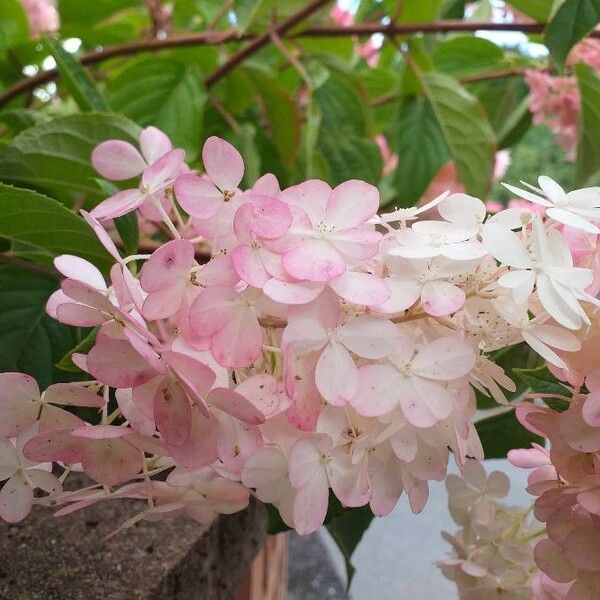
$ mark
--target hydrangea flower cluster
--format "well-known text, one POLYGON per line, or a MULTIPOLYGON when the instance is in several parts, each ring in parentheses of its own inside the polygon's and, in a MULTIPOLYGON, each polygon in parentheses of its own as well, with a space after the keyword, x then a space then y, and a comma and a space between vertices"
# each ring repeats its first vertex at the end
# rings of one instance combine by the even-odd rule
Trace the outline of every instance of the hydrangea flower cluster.
MULTIPOLYGON (((533 115, 534 123, 548 126, 557 136, 558 143, 567 150, 567 157, 574 160, 578 137, 578 127, 580 107, 580 95, 576 79, 573 75, 556 76, 542 70, 530 69, 525 72, 525 80, 530 90, 530 109, 533 115)), ((568 64, 573 65, 579 62, 583 62, 600 71, 600 46, 596 40, 586 39, 573 48, 569 56, 568 64)))
MULTIPOLYGON (((531 515, 531 510, 510 506, 501 501, 508 493, 510 486, 507 476, 498 470, 487 475, 481 463, 469 460, 460 477, 453 474, 447 475, 446 486, 448 491, 449 509, 453 519, 461 528, 454 536, 444 531, 441 536, 453 547, 448 556, 437 563, 445 577, 455 582, 461 600, 486 600, 496 598, 510 598, 514 600, 530 600, 532 596, 532 584, 538 573, 533 556, 533 547, 536 540, 544 531, 531 515)), ((538 600, 549 599, 554 597, 535 596, 538 600)))
POLYGON ((534 512, 537 519, 545 524, 545 537, 538 541, 534 549, 535 561, 541 572, 534 583, 535 597, 542 599, 589 600, 600 597, 600 563, 597 550, 600 542, 600 479, 599 475, 600 429, 599 411, 600 401, 600 367, 595 344, 598 339, 597 335, 583 345, 585 352, 566 370, 553 369, 556 375, 565 382, 565 393, 555 395, 567 410, 560 410, 525 401, 517 407, 517 415, 521 423, 531 431, 548 438, 550 445, 549 450, 537 445, 530 449, 512 450, 508 459, 515 465, 532 470, 528 479, 528 491, 536 497, 534 512))
POLYGON ((314 179, 283 189, 270 173, 243 190, 244 162, 233 145, 211 136, 202 149, 203 173, 188 168, 183 150, 173 148, 166 135, 152 126, 141 132, 139 149, 121 140, 105 141, 93 151, 92 162, 102 177, 116 181, 140 177, 139 185, 112 195, 83 216, 115 261, 108 281, 95 266, 76 256, 60 255, 54 265, 65 278, 46 304, 48 313, 62 323, 98 330, 89 352, 72 354, 72 361, 92 379, 50 387, 42 393, 27 374, 0 374, 0 472, 7 482, 0 492, 0 516, 12 522, 22 519, 33 504, 53 504, 61 515, 110 498, 144 498, 148 507, 130 521, 184 514, 202 522, 246 507, 250 494, 277 507, 284 522, 301 533, 313 532, 324 522, 331 492, 348 508, 369 505, 375 515, 388 515, 404 492, 416 514, 426 505, 429 481, 445 479, 450 452, 461 469, 469 458, 483 459, 483 450, 473 423, 476 409, 475 389, 506 404, 505 391, 516 386, 489 353, 524 341, 557 369, 568 369, 571 354, 579 350, 599 301, 587 291, 595 276, 591 268, 575 265, 568 231, 585 236, 595 249, 600 217, 600 187, 566 193, 548 177, 540 177, 539 187, 518 191, 527 201, 543 207, 543 216, 526 208, 508 209, 488 217, 483 201, 464 194, 443 194, 422 207, 405 208, 378 215, 378 189, 363 181, 349 180, 335 187, 314 179), (113 219, 134 211, 157 222, 164 242, 151 253, 124 256, 111 237, 113 219), (94 482, 80 490, 61 491, 69 472, 83 470, 94 482), (440 220, 417 218, 434 205, 440 220))

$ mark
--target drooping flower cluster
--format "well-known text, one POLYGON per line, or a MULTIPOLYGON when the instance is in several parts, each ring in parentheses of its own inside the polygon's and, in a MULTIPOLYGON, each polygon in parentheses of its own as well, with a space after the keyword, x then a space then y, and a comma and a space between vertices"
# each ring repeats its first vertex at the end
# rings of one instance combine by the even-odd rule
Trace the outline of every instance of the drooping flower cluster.
MULTIPOLYGON (((558 143, 567 150, 567 157, 574 160, 578 137, 578 127, 580 107, 580 95, 576 78, 572 75, 557 76, 538 69, 530 69, 525 72, 525 80, 530 90, 530 109, 533 115, 534 123, 548 126, 557 136, 558 143)), ((569 56, 568 64, 572 66, 578 62, 584 62, 596 70, 600 70, 600 46, 596 40, 586 39, 573 48, 569 56)))
POLYGON ((32 503, 53 503, 62 515, 108 498, 145 498, 149 507, 134 519, 184 514, 203 522, 246 506, 250 493, 278 508, 285 523, 304 534, 316 530, 324 521, 331 492, 347 507, 370 506, 375 515, 387 515, 405 492, 415 513, 427 502, 429 480, 444 480, 450 453, 462 469, 469 457, 483 459, 482 447, 474 426, 475 389, 505 404, 504 390, 516 389, 509 376, 489 359, 489 352, 525 342, 558 369, 567 369, 570 354, 578 350, 598 301, 586 291, 594 276, 591 269, 574 266, 564 223, 593 240, 600 215, 600 188, 565 193, 548 178, 540 178, 540 188, 522 195, 545 208, 544 216, 525 209, 509 209, 488 217, 483 201, 463 194, 441 195, 427 205, 378 214, 378 189, 362 181, 351 180, 332 188, 323 181, 310 180, 282 190, 272 174, 240 189, 245 167, 241 156, 228 142, 211 136, 201 152, 205 172, 193 171, 163 133, 152 127, 141 132, 140 149, 117 139, 96 147, 91 161, 102 176, 116 181, 141 176, 140 184, 110 197, 83 215, 115 262, 108 281, 96 267, 77 256, 58 256, 54 265, 65 278, 48 302, 47 312, 64 324, 97 328, 93 346, 71 358, 92 380, 52 386, 41 394, 33 380, 22 374, 0 374, 1 473, 8 480, 0 497, 0 516, 13 522, 23 518, 32 503), (163 243, 152 252, 124 257, 112 238, 112 219, 136 210, 157 222, 163 243), (71 470, 83 470, 95 483, 80 490, 61 492, 61 485, 71 470), (441 220, 418 220, 419 214, 435 204, 441 220), (50 463, 63 474, 57 479, 49 474, 50 463))
POLYGON ((531 510, 509 506, 502 501, 509 491, 510 484, 506 475, 498 470, 487 475, 483 466, 475 461, 469 460, 460 477, 452 474, 448 475, 446 482, 449 496, 449 509, 453 519, 461 528, 456 534, 442 533, 442 537, 452 546, 452 550, 447 557, 437 563, 444 575, 456 583, 460 600, 490 600, 496 598, 509 598, 513 600, 530 600, 532 596, 532 582, 538 571, 533 559, 533 548, 535 541, 543 532, 539 524, 530 516, 531 510))
POLYGON ((549 439, 550 450, 536 445, 530 449, 512 450, 508 459, 515 465, 532 470, 528 479, 528 491, 536 497, 534 512, 537 519, 545 524, 545 537, 538 541, 534 549, 534 558, 541 572, 534 582, 534 598, 541 600, 589 600, 600 597, 600 561, 598 557, 598 546, 600 542, 600 439, 600 362, 597 355, 597 335, 587 342, 581 355, 568 370, 553 369, 554 373, 565 382, 565 395, 558 394, 559 400, 563 400, 567 408, 561 412, 544 405, 524 402, 517 407, 517 415, 521 423, 533 432, 549 439))

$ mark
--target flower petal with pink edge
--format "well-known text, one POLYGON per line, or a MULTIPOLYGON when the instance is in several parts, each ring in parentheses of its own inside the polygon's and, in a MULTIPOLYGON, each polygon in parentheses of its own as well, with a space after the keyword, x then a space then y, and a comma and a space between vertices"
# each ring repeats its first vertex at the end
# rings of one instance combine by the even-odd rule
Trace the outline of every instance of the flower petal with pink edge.
POLYGON ((561 545, 564 557, 577 568, 583 571, 600 571, 600 555, 597 550, 600 545, 600 531, 594 527, 578 527, 568 535, 561 545))
POLYGON ((82 385, 69 383, 57 383, 48 387, 44 393, 44 401, 56 404, 70 406, 93 407, 101 408, 104 404, 104 399, 91 389, 82 385))
POLYGON ((211 136, 206 141, 202 150, 202 160, 207 174, 218 188, 222 191, 232 191, 236 189, 242 180, 244 172, 244 162, 239 152, 228 142, 215 136, 211 136))
POLYGON ((346 269, 346 263, 341 254, 327 241, 319 239, 307 239, 296 248, 283 256, 283 267, 290 276, 300 280, 306 280, 314 282, 327 282, 341 275, 346 269))
POLYGON ((307 214, 313 227, 318 225, 319 222, 323 221, 328 200, 332 189, 328 184, 320 180, 312 179, 288 188, 281 193, 281 199, 289 205, 297 208, 307 214))
POLYGON ((95 147, 91 156, 91 161, 94 168, 102 177, 111 180, 124 180, 139 176, 143 172, 147 165, 140 153, 132 144, 121 140, 110 140, 102 143, 95 147))
POLYGON ((293 505, 293 518, 295 530, 301 535, 312 533, 318 529, 323 524, 327 512, 329 495, 329 487, 326 473, 323 469, 319 469, 315 473, 301 488, 297 490, 293 505))
POLYGON ((142 176, 141 187, 149 193, 155 192, 159 190, 167 183, 173 180, 179 172, 185 158, 185 152, 181 149, 175 149, 168 152, 147 168, 145 170, 142 176))
POLYGON ((424 283, 421 295, 421 303, 425 312, 434 316, 444 316, 449 315, 459 310, 463 305, 465 301, 465 294, 462 289, 450 283, 441 281, 433 281, 424 283))
POLYGON ((188 214, 197 219, 207 219, 215 215, 221 206, 223 196, 210 181, 193 173, 187 173, 178 177, 175 182, 174 187, 175 196, 182 207, 188 214))
POLYGON ((107 251, 117 262, 121 262, 121 257, 112 239, 108 233, 95 217, 94 217, 89 213, 81 209, 80 213, 84 219, 93 230, 101 243, 107 251))
POLYGON ((36 381, 28 375, 21 373, 6 372, 0 374, 0 437, 11 437, 16 436, 31 424, 36 421, 39 409, 39 389, 36 381))
POLYGON ((335 406, 343 406, 349 403, 356 393, 358 388, 358 370, 349 352, 339 343, 331 341, 325 348, 317 363, 315 371, 315 383, 320 393, 326 401, 335 406))
POLYGON ((291 484, 297 489, 307 484, 314 475, 319 471, 325 472, 325 468, 322 456, 328 454, 331 450, 333 446, 333 442, 329 436, 325 434, 315 434, 300 439, 294 443, 289 456, 289 476, 291 484))
POLYGON ((172 145, 170 139, 164 132, 157 128, 152 126, 150 126, 143 129, 139 139, 141 152, 148 164, 152 164, 161 157, 172 149, 172 145))
POLYGON ((249 198, 253 207, 253 213, 254 217, 252 221, 251 228, 255 235, 261 238, 268 239, 275 239, 284 235, 290 227, 292 220, 292 214, 289 207, 283 202, 274 198, 268 196, 258 195, 250 195, 249 198))
POLYGON ((390 299, 391 293, 386 281, 369 273, 346 271, 346 272, 329 282, 329 284, 336 294, 345 300, 354 304, 368 306, 382 305, 390 299))
POLYGON ((363 181, 357 180, 348 180, 335 187, 328 198, 325 216, 327 224, 340 229, 350 229, 365 223, 376 213, 379 206, 379 192, 374 186, 363 181))
POLYGON ((233 288, 222 286, 217 286, 205 289, 197 295, 191 307, 189 316, 190 324, 196 335, 203 337, 212 336, 225 327, 235 316, 239 311, 240 296, 233 288))
POLYGON ((467 375, 475 365, 475 355, 471 345, 453 336, 439 338, 429 343, 419 351, 412 363, 412 369, 414 373, 426 378, 445 381, 450 381, 467 375))
POLYGON ((264 293, 271 299, 284 304, 298 305, 307 304, 316 299, 321 293, 324 287, 324 283, 306 281, 298 282, 288 282, 273 278, 266 282, 262 288, 264 293))
POLYGON ((341 501, 344 506, 353 507, 363 506, 368 503, 371 495, 371 486, 367 469, 367 461, 362 461, 353 465, 350 455, 339 453, 335 453, 327 466, 327 472, 330 484, 337 498, 341 501))
POLYGON ((233 251, 231 256, 235 270, 241 279, 253 287, 262 288, 271 277, 264 267, 260 254, 260 249, 252 247, 248 245, 239 245, 233 251))
POLYGON ((65 277, 77 280, 87 284, 94 288, 101 290, 106 290, 107 288, 104 277, 97 267, 91 263, 77 256, 65 254, 59 256, 54 259, 54 265, 59 272, 65 277))
POLYGON ((209 465, 218 459, 217 446, 217 439, 219 428, 218 421, 213 417, 207 418, 198 411, 192 411, 192 423, 190 433, 186 443, 181 446, 170 446, 169 451, 172 458, 180 465, 190 469, 198 469, 209 465))
POLYGON ((398 381, 398 388, 400 395, 400 405, 403 413, 408 422, 417 427, 431 427, 450 415, 454 407, 452 398, 440 384, 415 376, 398 381))
POLYGON ((74 464, 80 462, 81 452, 85 442, 80 438, 73 437, 70 430, 55 430, 41 433, 27 442, 23 448, 23 455, 30 460, 38 462, 48 462, 63 461, 69 464, 74 464))

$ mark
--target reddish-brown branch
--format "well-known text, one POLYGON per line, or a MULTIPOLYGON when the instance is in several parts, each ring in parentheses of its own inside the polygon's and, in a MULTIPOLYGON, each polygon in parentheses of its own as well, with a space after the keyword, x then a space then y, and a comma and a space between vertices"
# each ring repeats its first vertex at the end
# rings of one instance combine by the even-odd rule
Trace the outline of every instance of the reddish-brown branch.
MULTIPOLYGON (((353 35, 371 35, 375 33, 382 33, 386 35, 408 35, 421 32, 429 33, 470 32, 482 30, 503 31, 520 31, 526 33, 542 33, 545 27, 545 23, 498 23, 451 21, 438 21, 440 22, 392 25, 372 24, 363 24, 350 27, 310 27, 294 33, 288 37, 294 38, 309 37, 335 37, 353 35)), ((271 31, 258 37, 251 34, 241 34, 236 28, 222 31, 207 31, 200 33, 162 39, 144 40, 126 44, 110 46, 100 50, 83 54, 79 59, 82 65, 96 64, 112 58, 183 47, 202 45, 213 45, 250 40, 255 44, 260 39, 269 38, 262 42, 258 49, 264 46, 270 38, 271 31)), ((27 91, 54 80, 59 76, 57 68, 41 72, 32 77, 25 78, 13 85, 0 95, 0 107, 27 91)), ((235 66, 249 55, 246 47, 243 56, 237 59, 235 66)), ((589 35, 600 38, 600 31, 594 31, 589 35)), ((276 30, 280 37, 285 37, 280 30, 276 30)), ((223 64, 222 73, 226 74, 223 64)), ((292 28, 296 23, 285 29, 292 28)), ((228 67, 228 72, 234 67, 228 67)))

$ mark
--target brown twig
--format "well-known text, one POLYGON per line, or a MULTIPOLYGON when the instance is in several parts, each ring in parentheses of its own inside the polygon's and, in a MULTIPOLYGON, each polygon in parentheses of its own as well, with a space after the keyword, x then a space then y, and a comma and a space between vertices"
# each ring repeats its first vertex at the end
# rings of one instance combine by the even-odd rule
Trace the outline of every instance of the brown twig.
POLYGON ((207 88, 211 87, 238 65, 255 53, 270 43, 272 39, 271 34, 274 33, 280 37, 284 35, 307 18, 332 0, 313 0, 299 11, 275 26, 270 30, 260 35, 246 46, 231 57, 205 80, 205 84, 207 88))
MULTIPOLYGON (((365 24, 348 27, 310 27, 294 33, 288 38, 334 37, 380 33, 390 36, 420 33, 472 32, 481 30, 504 31, 520 31, 526 33, 542 33, 546 23, 493 23, 453 21, 438 21, 440 22, 391 25, 373 24, 365 24)), ((92 65, 112 58, 183 47, 202 45, 214 45, 251 40, 267 39, 261 46, 269 42, 271 31, 258 37, 251 34, 241 34, 236 28, 222 31, 207 31, 200 33, 161 39, 146 40, 120 45, 109 46, 100 50, 83 54, 79 59, 82 65, 92 65)), ((39 73, 34 76, 22 79, 0 95, 0 107, 27 91, 59 78, 58 69, 50 69, 39 73)), ((592 31, 589 37, 600 38, 600 31, 592 31)), ((237 60, 236 65, 250 55, 246 53, 242 58, 237 60)), ((285 37, 279 29, 278 36, 285 37)), ((228 67, 228 72, 234 67, 228 67)))
POLYGON ((50 277, 56 277, 60 274, 52 267, 36 263, 13 256, 9 254, 0 253, 0 263, 2 263, 35 273, 50 277))

